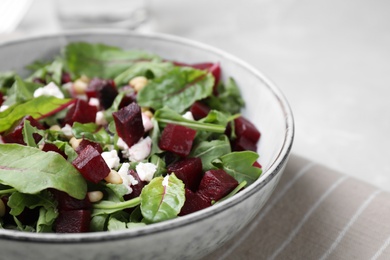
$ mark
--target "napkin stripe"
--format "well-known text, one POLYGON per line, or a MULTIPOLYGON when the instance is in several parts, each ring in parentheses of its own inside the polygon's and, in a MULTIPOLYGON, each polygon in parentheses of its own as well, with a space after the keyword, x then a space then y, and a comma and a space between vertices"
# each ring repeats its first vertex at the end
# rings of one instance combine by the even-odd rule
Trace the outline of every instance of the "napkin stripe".
POLYGON ((242 243, 258 226, 260 222, 267 214, 273 207, 287 192, 287 191, 291 189, 295 183, 313 167, 313 166, 317 164, 313 162, 309 162, 301 168, 295 176, 284 185, 279 192, 275 194, 276 196, 272 198, 267 205, 256 218, 251 224, 249 228, 247 228, 245 233, 227 250, 225 252, 220 258, 220 260, 224 259, 232 253, 238 246, 242 244, 242 243))
POLYGON ((383 244, 371 259, 372 260, 377 260, 381 255, 382 257, 383 252, 389 247, 390 243, 390 235, 383 244))
POLYGON ((286 240, 280 245, 268 259, 275 259, 285 248, 294 238, 298 233, 302 227, 313 213, 330 194, 343 182, 350 177, 346 176, 342 176, 342 177, 338 179, 335 183, 327 189, 315 203, 315 204, 311 206, 307 212, 305 214, 302 219, 292 231, 288 236, 286 240))
POLYGON ((336 248, 344 237, 347 232, 350 228, 356 221, 363 212, 370 204, 375 198, 378 194, 382 192, 381 190, 377 190, 371 194, 363 203, 358 209, 354 215, 352 216, 350 220, 340 233, 334 242, 331 246, 328 251, 326 251, 324 255, 320 258, 320 260, 324 260, 328 258, 330 255, 336 248))

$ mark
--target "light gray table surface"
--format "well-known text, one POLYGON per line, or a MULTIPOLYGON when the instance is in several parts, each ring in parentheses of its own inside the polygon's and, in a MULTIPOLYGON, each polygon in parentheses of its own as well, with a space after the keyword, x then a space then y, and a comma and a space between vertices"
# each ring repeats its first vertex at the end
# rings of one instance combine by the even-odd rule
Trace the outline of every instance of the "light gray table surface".
MULTIPOLYGON (((254 66, 274 81, 288 99, 294 113, 296 128, 296 135, 292 152, 344 173, 359 178, 386 190, 390 190, 390 166, 389 162, 390 130, 390 0, 270 0, 244 1, 222 0, 207 1, 151 0, 150 4, 151 18, 148 23, 137 29, 141 31, 153 31, 172 34, 203 42, 229 52, 254 66)), ((20 25, 12 34, 0 35, 0 41, 31 35, 59 31, 61 28, 53 11, 54 0, 36 0, 20 25)))

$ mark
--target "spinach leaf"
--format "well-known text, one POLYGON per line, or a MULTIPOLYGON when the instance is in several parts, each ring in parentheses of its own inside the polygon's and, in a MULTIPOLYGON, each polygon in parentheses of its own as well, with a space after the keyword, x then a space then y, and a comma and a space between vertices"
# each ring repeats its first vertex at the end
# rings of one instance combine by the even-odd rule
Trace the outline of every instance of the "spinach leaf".
POLYGON ((154 60, 152 61, 148 61, 135 63, 126 70, 117 76, 116 76, 114 80, 117 86, 127 85, 129 81, 133 78, 137 76, 144 76, 148 78, 157 78, 161 77, 173 68, 175 66, 171 63, 167 62, 162 62, 158 60, 154 60))
POLYGON ((223 133, 224 133, 226 125, 224 121, 222 125, 221 122, 214 123, 210 123, 186 119, 178 113, 171 109, 167 107, 165 107, 156 111, 154 115, 154 119, 158 121, 158 123, 164 126, 169 123, 185 126, 196 130, 201 130, 210 132, 223 133))
POLYGON ((250 185, 259 178, 262 172, 262 168, 254 167, 253 164, 258 158, 260 156, 256 153, 251 151, 242 151, 240 152, 234 152, 224 155, 217 159, 212 162, 215 166, 224 170, 233 177, 240 183, 246 181, 250 185))
POLYGON ((70 99, 61 99, 51 96, 41 96, 30 100, 22 104, 16 104, 10 107, 4 111, 0 113, 0 132, 8 130, 13 124, 13 123, 27 115, 31 116, 35 119, 39 119, 61 110, 65 108, 74 102, 70 99))
POLYGON ((236 83, 233 78, 229 78, 225 84, 220 83, 218 86, 218 96, 211 96, 205 100, 206 103, 210 108, 222 111, 225 111, 232 114, 239 113, 242 107, 244 107, 245 103, 241 96, 239 89, 236 83))
POLYGON ((226 135, 222 135, 219 139, 210 141, 203 141, 197 144, 192 150, 189 157, 199 157, 202 161, 202 165, 203 171, 205 171, 216 168, 212 161, 222 156, 231 152, 231 148, 230 143, 226 135))
POLYGON ((94 77, 107 78, 113 78, 124 71, 132 65, 139 62, 142 62, 154 59, 159 59, 158 55, 151 54, 143 51, 129 50, 124 50, 120 48, 103 44, 94 44, 82 42, 76 42, 67 45, 62 52, 66 68, 71 72, 72 78, 76 78, 82 75, 85 75, 91 78, 94 77))
POLYGON ((83 138, 87 139, 91 141, 97 142, 104 145, 107 144, 111 143, 111 137, 104 128, 94 123, 88 123, 84 124, 76 122, 75 122, 72 127, 72 131, 75 137, 78 138, 83 138))
POLYGON ((174 218, 178 215, 183 205, 184 205, 185 197, 184 183, 179 179, 172 173, 172 174, 165 177, 157 177, 151 180, 151 182, 144 187, 142 191, 140 196, 141 200, 141 211, 143 216, 147 222, 153 223, 162 221, 174 218), (167 182, 165 178, 167 178, 167 182))
POLYGON ((73 165, 68 162, 60 155, 56 153, 46 153, 36 148, 14 144, 0 144, 0 183, 11 186, 21 193, 36 194, 48 188, 53 188, 67 193, 74 198, 81 199, 85 198, 87 190, 86 182, 80 173, 75 169, 73 165))
POLYGON ((203 99, 211 95, 212 93, 214 82, 214 76, 203 71, 187 67, 175 67, 163 76, 150 81, 137 95, 137 101, 140 106, 150 107, 156 110, 166 106, 174 110, 179 113, 182 113, 196 101, 203 99))

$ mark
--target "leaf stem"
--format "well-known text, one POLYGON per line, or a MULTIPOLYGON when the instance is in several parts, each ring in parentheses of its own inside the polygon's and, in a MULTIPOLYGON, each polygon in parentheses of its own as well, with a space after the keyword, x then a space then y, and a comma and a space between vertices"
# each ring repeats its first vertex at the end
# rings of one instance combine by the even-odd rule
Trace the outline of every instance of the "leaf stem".
POLYGON ((122 202, 105 204, 104 201, 99 203, 93 204, 93 208, 96 209, 108 209, 106 210, 112 209, 116 209, 120 210, 122 209, 131 208, 135 207, 141 203, 141 201, 140 197, 137 197, 130 200, 122 202))
POLYGON ((166 124, 171 123, 179 125, 184 126, 191 128, 195 130, 203 130, 211 132, 220 133, 224 133, 225 131, 225 127, 226 126, 207 123, 187 122, 180 121, 167 119, 159 119, 157 120, 161 123, 165 123, 166 124))
POLYGON ((18 191, 14 188, 9 188, 11 189, 0 190, 0 195, 12 193, 18 191))

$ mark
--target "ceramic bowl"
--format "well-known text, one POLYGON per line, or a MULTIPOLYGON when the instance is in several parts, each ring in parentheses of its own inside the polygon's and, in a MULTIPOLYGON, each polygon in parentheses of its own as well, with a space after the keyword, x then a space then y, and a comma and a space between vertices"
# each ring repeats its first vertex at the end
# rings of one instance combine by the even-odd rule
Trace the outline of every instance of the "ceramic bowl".
POLYGON ((143 49, 158 54, 167 59, 189 63, 204 62, 219 62, 222 69, 222 80, 233 77, 240 88, 247 105, 242 113, 259 128, 262 134, 258 150, 263 168, 263 174, 257 181, 238 194, 223 202, 206 209, 186 216, 136 229, 123 231, 76 234, 40 234, 6 230, 0 230, 0 253, 7 259, 106 259, 194 259, 201 258, 221 246, 249 223, 261 209, 272 193, 285 167, 293 143, 294 131, 293 116, 287 101, 278 88, 259 71, 237 58, 213 47, 189 40, 173 36, 160 34, 143 34, 131 32, 111 32, 105 31, 93 32, 77 31, 51 35, 37 36, 0 44, 0 71, 15 70, 25 75, 24 66, 36 60, 48 59, 58 54, 59 50, 69 42, 82 41, 104 43, 130 49, 143 49))

